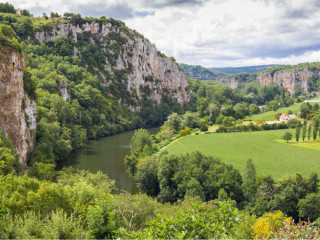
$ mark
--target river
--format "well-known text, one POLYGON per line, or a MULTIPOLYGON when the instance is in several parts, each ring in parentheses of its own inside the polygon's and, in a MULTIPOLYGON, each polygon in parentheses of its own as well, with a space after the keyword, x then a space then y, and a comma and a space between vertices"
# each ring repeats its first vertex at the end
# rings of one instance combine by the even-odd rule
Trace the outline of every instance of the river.
MULTIPOLYGON (((58 168, 62 169, 61 168, 65 166, 72 166, 75 168, 89 170, 93 172, 101 171, 109 176, 109 178, 114 179, 116 183, 116 187, 123 190, 127 191, 131 193, 137 193, 138 189, 135 182, 133 177, 129 176, 126 165, 124 164, 124 160, 125 156, 130 154, 130 148, 129 144, 134 133, 134 131, 130 131, 124 133, 99 139, 99 140, 90 142, 85 146, 80 149, 73 152, 71 154, 65 161, 59 164, 58 168)), ((159 131, 159 128, 152 128, 148 129, 152 135, 159 131)))

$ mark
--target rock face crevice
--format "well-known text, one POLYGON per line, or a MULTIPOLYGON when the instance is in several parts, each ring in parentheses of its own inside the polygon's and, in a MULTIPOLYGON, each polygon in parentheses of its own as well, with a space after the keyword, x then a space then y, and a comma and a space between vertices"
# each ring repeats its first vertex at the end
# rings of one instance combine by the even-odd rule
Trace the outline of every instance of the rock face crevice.
POLYGON ((28 96, 24 90, 23 81, 23 75, 25 67, 23 55, 14 51, 10 48, 7 48, 6 51, 0 49, 0 129, 2 129, 7 137, 11 140, 15 148, 16 153, 19 155, 19 163, 25 168, 27 165, 27 153, 33 149, 36 125, 36 102, 29 96, 28 96))
MULTIPOLYGON (((184 73, 180 70, 177 64, 157 51, 156 47, 140 35, 129 29, 126 33, 122 32, 118 27, 114 26, 110 23, 101 24, 94 22, 82 24, 82 26, 70 24, 61 24, 57 27, 53 27, 52 32, 35 32, 35 38, 40 42, 49 42, 54 41, 57 37, 61 36, 65 37, 72 36, 77 43, 79 34, 85 34, 90 33, 96 38, 103 47, 102 51, 109 55, 115 55, 112 45, 115 44, 115 40, 110 40, 109 36, 116 34, 127 41, 121 47, 120 53, 112 63, 106 58, 105 70, 108 74, 97 72, 97 74, 102 79, 101 86, 109 87, 112 81, 111 78, 117 75, 117 71, 126 71, 126 74, 116 81, 123 83, 130 94, 135 98, 138 103, 146 93, 146 87, 148 97, 158 104, 161 102, 162 94, 167 94, 175 101, 181 104, 189 101, 191 93, 187 89, 188 83, 184 73)), ((81 51, 74 46, 73 54, 81 57, 81 51)), ((127 106, 134 110, 138 110, 142 107, 138 104, 135 106, 127 106)), ((123 99, 119 99, 120 104, 123 99)))

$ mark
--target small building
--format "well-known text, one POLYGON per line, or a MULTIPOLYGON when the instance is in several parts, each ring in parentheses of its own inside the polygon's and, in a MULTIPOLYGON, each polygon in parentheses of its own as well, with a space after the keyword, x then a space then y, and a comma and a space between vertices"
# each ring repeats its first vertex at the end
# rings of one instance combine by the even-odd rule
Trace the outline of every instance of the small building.
POLYGON ((295 119, 296 118, 296 114, 291 114, 293 115, 289 115, 289 119, 295 119))
POLYGON ((19 8, 17 9, 16 10, 16 15, 21 16, 21 12, 19 8))
POLYGON ((290 118, 290 116, 286 113, 284 113, 280 116, 279 121, 281 122, 285 122, 286 123, 290 118))

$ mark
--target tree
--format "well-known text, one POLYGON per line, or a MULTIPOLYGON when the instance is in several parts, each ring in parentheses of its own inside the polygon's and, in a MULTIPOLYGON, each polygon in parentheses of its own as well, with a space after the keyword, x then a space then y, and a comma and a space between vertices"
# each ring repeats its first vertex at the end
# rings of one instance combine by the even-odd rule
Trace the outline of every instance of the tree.
POLYGON ((254 165, 252 161, 252 159, 249 159, 246 164, 245 170, 244 173, 244 181, 242 185, 242 190, 243 188, 244 195, 248 202, 252 202, 254 198, 257 191, 256 178, 256 170, 254 165))
POLYGON ((317 136, 317 134, 319 126, 319 119, 315 119, 313 123, 313 139, 316 140, 317 136))
POLYGON ((57 51, 55 52, 61 56, 70 56, 73 54, 73 50, 74 42, 71 38, 60 36, 56 38, 55 37, 54 44, 54 49, 57 51))
POLYGON ((167 121, 166 120, 165 125, 169 126, 171 128, 177 132, 179 131, 181 126, 182 120, 180 116, 176 113, 172 113, 172 114, 168 116, 167 121))
POLYGON ((198 113, 194 113, 194 112, 187 111, 182 117, 182 125, 183 125, 190 128, 194 128, 199 126, 199 118, 198 113))
POLYGON ((88 221, 88 227, 90 234, 90 238, 101 239, 109 239, 113 238, 114 230, 116 230, 118 225, 119 221, 116 214, 113 202, 113 198, 111 194, 106 195, 104 194, 100 200, 96 200, 95 205, 89 207, 88 210, 87 223, 88 221))
POLYGON ((222 122, 222 124, 226 127, 231 127, 235 125, 235 118, 233 117, 225 117, 222 122))
POLYGON ((288 132, 286 132, 282 139, 286 140, 288 144, 288 140, 289 142, 292 138, 292 133, 288 132))
POLYGON ((282 113, 279 112, 275 114, 275 119, 278 120, 279 120, 279 119, 282 114, 282 113))
POLYGON ((256 114, 260 113, 260 108, 255 104, 250 104, 249 107, 249 111, 250 115, 256 114))
POLYGON ((310 110, 309 106, 305 103, 303 103, 300 107, 300 118, 304 118, 305 119, 310 112, 310 110))
POLYGON ((0 3, 0 12, 5 13, 16 13, 16 11, 13 5, 12 5, 8 3, 0 3))
POLYGON ((34 34, 34 32, 32 22, 30 18, 28 17, 21 17, 23 18, 19 19, 19 23, 18 27, 16 31, 17 35, 22 39, 25 40, 29 37, 28 36, 32 37, 34 34))
POLYGON ((215 103, 210 103, 208 106, 207 111, 212 122, 214 123, 219 115, 220 114, 220 110, 219 106, 215 103))
POLYGON ((146 145, 147 146, 152 147, 152 141, 151 136, 149 131, 145 129, 138 129, 137 131, 136 129, 130 143, 131 151, 132 155, 134 155, 139 156, 143 151, 146 145))
POLYGON ((306 121, 304 121, 302 131, 302 137, 303 141, 304 141, 306 137, 307 126, 306 123, 307 125, 306 121))
POLYGON ((308 142, 310 140, 311 136, 312 125, 310 124, 309 123, 308 130, 308 142))
POLYGON ((269 102, 268 106, 272 111, 276 111, 279 107, 279 103, 275 100, 273 100, 269 102))
POLYGON ((29 11, 25 9, 22 9, 24 10, 20 10, 22 11, 20 12, 22 16, 26 16, 31 17, 31 15, 29 11))
POLYGON ((295 134, 296 142, 298 142, 300 137, 301 127, 301 122, 297 122, 299 123, 296 125, 296 133, 295 134))
POLYGON ((254 165, 252 161, 252 159, 249 159, 246 164, 244 175, 244 180, 246 180, 255 179, 256 177, 256 170, 254 165))

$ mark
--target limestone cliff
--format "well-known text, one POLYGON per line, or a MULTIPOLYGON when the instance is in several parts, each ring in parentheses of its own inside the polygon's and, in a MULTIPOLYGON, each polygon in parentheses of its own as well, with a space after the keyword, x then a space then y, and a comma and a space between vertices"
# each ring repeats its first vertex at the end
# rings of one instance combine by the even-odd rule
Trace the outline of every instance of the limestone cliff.
POLYGON ((122 28, 109 22, 103 24, 94 22, 82 24, 81 26, 69 23, 64 23, 54 27, 50 32, 36 32, 35 37, 40 42, 51 42, 60 36, 67 37, 71 36, 76 43, 73 48, 73 54, 82 58, 83 52, 79 47, 79 38, 90 36, 90 42, 102 46, 101 50, 104 54, 104 69, 95 69, 97 74, 101 79, 101 85, 107 87, 114 82, 123 84, 130 95, 130 99, 134 99, 136 104, 125 102, 124 98, 120 98, 119 102, 135 110, 142 108, 139 104, 143 96, 147 96, 159 105, 161 100, 162 94, 167 94, 175 101, 181 104, 190 100, 190 92, 187 91, 187 81, 185 75, 179 68, 177 64, 159 52, 154 45, 142 36, 134 31, 126 28, 126 32, 122 28))
POLYGON ((237 88, 239 83, 237 79, 234 77, 226 77, 228 78, 224 78, 220 80, 220 83, 228 86, 232 88, 233 89, 237 88))
POLYGON ((296 84, 301 84, 301 90, 304 92, 308 92, 309 87, 308 79, 311 78, 320 77, 320 73, 304 68, 304 69, 293 71, 289 71, 283 70, 273 73, 275 74, 267 73, 262 73, 258 75, 257 79, 260 83, 261 85, 274 83, 279 85, 285 88, 292 94, 294 93, 294 89, 296 84))
POLYGON ((36 104, 34 100, 28 96, 24 90, 23 79, 24 70, 25 68, 23 55, 10 48, 2 49, 0 47, 0 128, 4 131, 6 135, 12 142, 19 157, 19 161, 24 168, 27 164, 26 160, 28 152, 33 149, 35 133, 31 130, 36 130, 36 104))

